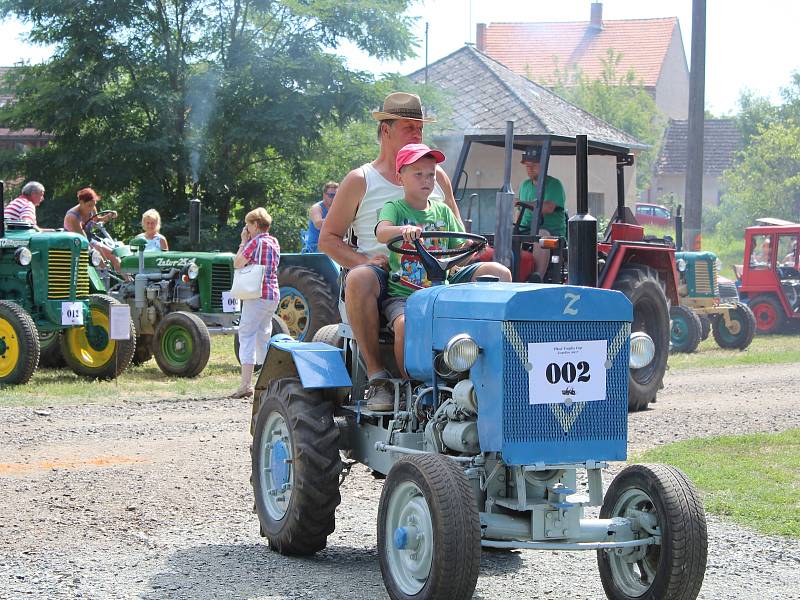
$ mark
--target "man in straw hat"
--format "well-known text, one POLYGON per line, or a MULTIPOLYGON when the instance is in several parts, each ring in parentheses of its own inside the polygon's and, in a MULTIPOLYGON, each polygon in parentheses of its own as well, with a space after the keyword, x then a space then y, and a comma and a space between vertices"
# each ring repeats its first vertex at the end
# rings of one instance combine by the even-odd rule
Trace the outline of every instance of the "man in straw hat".
MULTIPOLYGON (((375 235, 379 211, 386 202, 403 198, 403 190, 396 178, 396 154, 406 144, 422 142, 423 125, 434 121, 424 116, 420 99, 417 95, 396 91, 385 98, 382 110, 373 112, 372 116, 378 123, 379 155, 375 160, 351 171, 340 184, 332 206, 323 224, 318 243, 319 249, 345 268, 350 269, 345 282, 345 302, 348 318, 367 369, 369 385, 365 395, 369 405, 380 406, 394 400, 394 393, 386 381, 390 377, 380 357, 378 340, 380 303, 386 298, 388 283, 388 251, 385 245, 378 242, 375 235), (343 240, 349 230, 356 236, 356 249, 343 240)), ((460 216, 453 194, 451 182, 443 169, 437 165, 435 187, 429 198, 444 201, 460 221, 460 216)))

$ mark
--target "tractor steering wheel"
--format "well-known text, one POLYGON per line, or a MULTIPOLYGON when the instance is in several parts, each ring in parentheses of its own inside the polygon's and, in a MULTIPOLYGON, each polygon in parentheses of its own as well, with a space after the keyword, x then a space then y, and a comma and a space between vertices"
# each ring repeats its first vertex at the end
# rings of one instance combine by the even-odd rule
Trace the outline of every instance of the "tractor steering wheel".
POLYGON ((87 224, 94 221, 97 221, 100 217, 110 213, 114 213, 116 211, 110 210, 104 210, 96 213, 87 219, 85 223, 87 224))
POLYGON ((460 264, 464 263, 467 259, 483 250, 489 241, 484 237, 476 234, 462 232, 442 231, 427 231, 421 233, 420 238, 413 241, 415 248, 403 248, 397 245, 404 242, 403 236, 397 236, 388 241, 387 247, 391 252, 412 256, 418 256, 428 275, 429 280, 435 284, 444 281, 448 270, 460 264), (421 239, 441 238, 469 240, 475 243, 465 248, 433 250, 427 250, 421 242, 421 239))

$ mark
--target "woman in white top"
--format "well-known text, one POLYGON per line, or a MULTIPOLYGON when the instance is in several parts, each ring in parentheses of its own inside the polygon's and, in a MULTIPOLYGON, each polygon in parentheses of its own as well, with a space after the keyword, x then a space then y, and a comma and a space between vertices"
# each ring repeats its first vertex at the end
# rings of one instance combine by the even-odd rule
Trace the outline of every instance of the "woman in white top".
POLYGON ((168 244, 166 239, 160 232, 161 221, 160 214, 154 209, 150 209, 143 213, 142 222, 142 226, 145 231, 137 237, 143 238, 147 241, 143 251, 164 251, 168 250, 168 244))

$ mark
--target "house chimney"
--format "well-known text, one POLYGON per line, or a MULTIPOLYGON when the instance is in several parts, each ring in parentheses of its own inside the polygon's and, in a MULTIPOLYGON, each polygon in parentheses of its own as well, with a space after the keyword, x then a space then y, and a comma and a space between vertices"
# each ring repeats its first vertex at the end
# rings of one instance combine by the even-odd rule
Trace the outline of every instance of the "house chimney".
POLYGON ((486 23, 476 23, 476 43, 477 49, 481 52, 486 52, 486 23))
POLYGON ((599 30, 603 28, 602 19, 602 2, 594 2, 591 4, 590 23, 590 28, 599 30))

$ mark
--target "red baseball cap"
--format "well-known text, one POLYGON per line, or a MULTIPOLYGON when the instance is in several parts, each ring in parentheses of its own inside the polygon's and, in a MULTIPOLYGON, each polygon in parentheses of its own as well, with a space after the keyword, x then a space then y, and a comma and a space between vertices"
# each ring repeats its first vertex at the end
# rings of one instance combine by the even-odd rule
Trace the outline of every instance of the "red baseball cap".
POLYGON ((429 156, 435 159, 437 163, 441 163, 446 160, 445 156, 440 150, 433 150, 424 144, 407 144, 398 151, 396 158, 396 172, 399 172, 402 167, 413 163, 425 156, 429 156))

